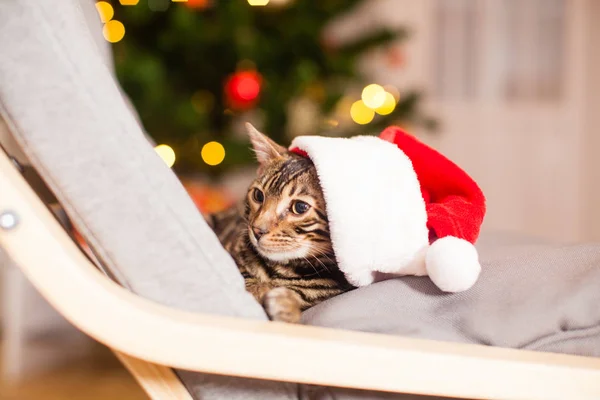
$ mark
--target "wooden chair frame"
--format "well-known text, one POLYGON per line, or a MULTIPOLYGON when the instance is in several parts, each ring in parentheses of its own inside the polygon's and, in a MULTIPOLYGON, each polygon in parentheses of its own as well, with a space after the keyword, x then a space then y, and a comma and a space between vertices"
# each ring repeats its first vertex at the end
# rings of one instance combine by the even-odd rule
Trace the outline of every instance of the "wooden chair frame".
POLYGON ((104 276, 84 255, 21 175, 4 152, 0 152, 0 214, 11 211, 19 220, 13 229, 0 229, 0 245, 45 298, 76 327, 112 349, 153 399, 188 399, 192 398, 171 369, 176 368, 235 376, 372 390, 466 398, 509 399, 600 399, 600 359, 575 356, 405 338, 396 336, 188 313, 162 306, 133 294, 104 276), (283 359, 280 354, 296 354, 293 359, 283 359))

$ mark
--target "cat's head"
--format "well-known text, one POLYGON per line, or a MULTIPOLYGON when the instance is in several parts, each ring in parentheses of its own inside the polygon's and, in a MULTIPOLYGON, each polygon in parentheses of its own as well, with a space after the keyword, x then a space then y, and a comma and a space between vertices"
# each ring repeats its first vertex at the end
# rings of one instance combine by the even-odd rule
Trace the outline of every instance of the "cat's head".
POLYGON ((261 256, 270 260, 284 263, 296 259, 329 257, 333 260, 333 251, 331 243, 324 199, 314 164, 309 159, 290 152, 258 131, 252 125, 247 124, 248 134, 260 166, 256 180, 250 185, 246 199, 246 215, 248 223, 248 234, 251 242, 261 256))

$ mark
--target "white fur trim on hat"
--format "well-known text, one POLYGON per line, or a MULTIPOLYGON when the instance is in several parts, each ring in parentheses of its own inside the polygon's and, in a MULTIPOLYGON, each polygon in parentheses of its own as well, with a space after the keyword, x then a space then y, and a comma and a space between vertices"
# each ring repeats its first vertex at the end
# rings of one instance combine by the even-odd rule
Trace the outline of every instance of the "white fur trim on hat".
POLYGON ((476 248, 469 242, 465 240, 450 236, 438 239, 432 243, 427 252, 425 263, 428 274, 433 283, 445 292, 458 292, 466 290, 473 286, 479 276, 481 269, 476 248))
POLYGON ((290 147, 305 151, 315 165, 326 202, 332 243, 339 267, 354 286, 364 286, 373 282, 375 271, 408 275, 426 275, 423 255, 429 244, 426 211, 418 180, 410 160, 396 145, 375 137, 361 136, 350 138, 332 138, 316 136, 302 136, 296 138, 290 147))

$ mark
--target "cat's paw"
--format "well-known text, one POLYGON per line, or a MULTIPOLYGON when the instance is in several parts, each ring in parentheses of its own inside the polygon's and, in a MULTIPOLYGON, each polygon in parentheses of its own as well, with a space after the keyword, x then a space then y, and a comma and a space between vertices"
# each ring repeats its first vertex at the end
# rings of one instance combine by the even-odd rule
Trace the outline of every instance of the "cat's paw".
POLYGON ((301 309, 299 295, 295 292, 289 289, 283 287, 279 287, 270 290, 263 298, 263 306, 271 320, 290 323, 299 323, 301 316, 301 309))

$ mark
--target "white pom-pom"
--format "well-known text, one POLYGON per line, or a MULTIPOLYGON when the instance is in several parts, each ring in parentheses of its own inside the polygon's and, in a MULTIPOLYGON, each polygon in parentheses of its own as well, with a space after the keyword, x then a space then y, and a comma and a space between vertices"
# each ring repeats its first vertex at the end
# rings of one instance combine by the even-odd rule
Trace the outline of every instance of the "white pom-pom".
POLYGON ((469 289, 477 281, 481 268, 479 263, 477 250, 469 241, 450 236, 438 239, 429 247, 426 257, 426 268, 429 276, 435 285, 445 292, 460 292, 469 289))

